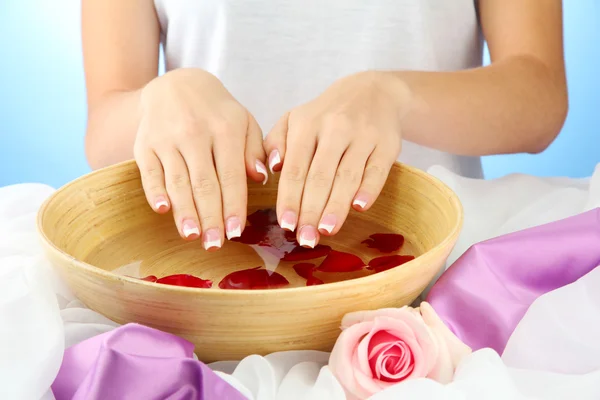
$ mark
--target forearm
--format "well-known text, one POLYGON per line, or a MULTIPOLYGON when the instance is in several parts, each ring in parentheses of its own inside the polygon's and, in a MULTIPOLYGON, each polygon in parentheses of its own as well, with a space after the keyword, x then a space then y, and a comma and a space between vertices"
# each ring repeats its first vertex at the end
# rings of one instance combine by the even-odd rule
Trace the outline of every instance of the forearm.
POLYGON ((133 158, 133 146, 139 123, 140 90, 125 92, 111 92, 99 99, 94 106, 89 108, 85 148, 89 165, 94 169, 100 168, 133 158))
POLYGON ((96 102, 93 106, 88 108, 88 117, 85 141, 85 149, 87 160, 92 169, 102 168, 123 161, 133 159, 133 145, 139 124, 140 90, 126 92, 114 92, 108 93, 96 102))
POLYGON ((404 139, 424 146, 456 154, 476 156, 525 152, 534 153, 543 151, 560 132, 566 116, 568 105, 564 73, 551 70, 533 57, 512 57, 485 67, 457 72, 390 72, 395 82, 402 81, 403 93, 397 94, 407 98, 402 108, 402 134, 404 139))

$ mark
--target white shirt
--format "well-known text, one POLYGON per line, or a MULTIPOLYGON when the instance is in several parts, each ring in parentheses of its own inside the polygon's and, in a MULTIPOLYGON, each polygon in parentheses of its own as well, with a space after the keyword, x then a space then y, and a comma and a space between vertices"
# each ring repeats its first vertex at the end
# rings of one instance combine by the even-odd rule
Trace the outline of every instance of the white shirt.
MULTIPOLYGON (((316 97, 337 79, 361 71, 373 69, 439 71, 461 70, 482 65, 483 42, 474 0, 165 0, 154 0, 161 27, 167 70, 183 67, 203 68, 217 76, 234 96, 253 114, 266 134, 285 112, 316 97)), ((458 174, 471 177, 482 177, 480 157, 466 157, 449 154, 404 141, 399 160, 425 170, 434 164, 441 165, 458 174)))

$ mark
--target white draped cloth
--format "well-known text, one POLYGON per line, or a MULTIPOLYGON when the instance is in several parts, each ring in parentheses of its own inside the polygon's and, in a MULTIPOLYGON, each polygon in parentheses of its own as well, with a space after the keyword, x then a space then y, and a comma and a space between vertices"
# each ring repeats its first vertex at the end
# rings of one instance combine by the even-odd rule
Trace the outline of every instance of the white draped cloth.
MULTIPOLYGON (((488 348, 476 351, 462 361, 452 382, 446 385, 425 379, 403 382, 373 396, 373 400, 420 399, 468 400, 549 399, 600 399, 600 267, 574 283, 546 294, 533 303, 511 337, 502 357, 488 348)), ((22 184, 0 188, 0 399, 13 400, 54 399, 50 387, 58 371, 66 347, 117 327, 115 323, 88 309, 75 298, 54 273, 43 255, 36 232, 36 213, 40 205, 54 190, 41 184, 22 184)), ((503 234, 568 217, 600 206, 600 168, 588 179, 540 178, 522 175, 513 175, 491 181, 475 180, 459 177, 440 167, 432 167, 429 172, 444 181, 459 195, 465 210, 465 225, 458 242, 448 261, 448 266, 474 243, 503 234)), ((345 400, 343 389, 327 367, 328 354, 314 351, 277 352, 266 357, 250 356, 239 362, 220 362, 209 365, 251 400, 345 400)))

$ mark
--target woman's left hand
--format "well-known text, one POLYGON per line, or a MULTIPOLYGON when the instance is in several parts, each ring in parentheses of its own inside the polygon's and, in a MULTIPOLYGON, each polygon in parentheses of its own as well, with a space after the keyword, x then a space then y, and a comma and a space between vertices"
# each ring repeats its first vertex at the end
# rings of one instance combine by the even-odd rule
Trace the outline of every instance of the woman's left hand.
POLYGON ((301 246, 314 247, 319 241, 320 234, 333 235, 337 233, 347 217, 351 206, 358 211, 368 210, 381 192, 391 168, 401 150, 401 129, 400 125, 408 91, 403 83, 383 72, 363 72, 338 80, 316 99, 292 110, 281 118, 266 138, 265 145, 271 171, 281 171, 277 202, 277 214, 280 227, 292 231, 298 228, 297 237, 301 246))

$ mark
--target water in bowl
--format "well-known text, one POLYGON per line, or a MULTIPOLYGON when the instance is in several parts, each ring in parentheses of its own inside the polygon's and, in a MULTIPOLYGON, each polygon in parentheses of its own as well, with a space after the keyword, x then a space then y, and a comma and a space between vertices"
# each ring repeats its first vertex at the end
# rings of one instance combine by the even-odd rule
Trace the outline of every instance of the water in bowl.
POLYGON ((362 218, 356 213, 351 213, 339 233, 331 237, 322 236, 319 245, 314 249, 307 249, 299 246, 294 233, 282 230, 277 224, 274 209, 259 209, 248 215, 248 223, 241 238, 226 242, 219 251, 208 252, 203 249, 201 241, 186 241, 180 238, 171 219, 165 215, 156 226, 128 232, 101 243, 88 254, 84 261, 114 273, 165 284, 205 288, 211 290, 258 289, 308 286, 324 284, 361 277, 399 267, 419 255, 418 249, 400 232, 393 232, 381 225, 362 218))

